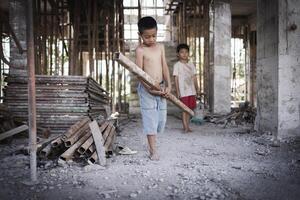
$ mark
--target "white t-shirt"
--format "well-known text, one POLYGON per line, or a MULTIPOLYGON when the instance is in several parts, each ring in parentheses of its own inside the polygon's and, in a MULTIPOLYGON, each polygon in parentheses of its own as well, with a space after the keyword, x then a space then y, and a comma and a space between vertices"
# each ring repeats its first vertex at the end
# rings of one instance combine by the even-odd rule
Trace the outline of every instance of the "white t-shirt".
POLYGON ((196 71, 195 66, 191 63, 183 63, 179 61, 174 64, 173 76, 177 76, 178 78, 179 89, 180 93, 180 97, 190 96, 192 95, 196 95, 196 91, 194 83, 194 78, 193 78, 196 73, 196 71))

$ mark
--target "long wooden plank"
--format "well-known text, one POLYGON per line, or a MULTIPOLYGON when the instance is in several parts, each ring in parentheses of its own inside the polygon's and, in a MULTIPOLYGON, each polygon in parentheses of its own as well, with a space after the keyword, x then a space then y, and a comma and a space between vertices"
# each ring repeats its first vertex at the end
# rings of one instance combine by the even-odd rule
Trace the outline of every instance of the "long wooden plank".
POLYGON ((5 132, 0 134, 0 141, 7 138, 19 133, 24 131, 27 130, 28 130, 28 126, 26 125, 22 125, 18 127, 5 132))
MULTIPOLYGON (((160 90, 161 89, 157 87, 158 83, 144 71, 133 62, 122 54, 123 53, 117 52, 114 55, 114 59, 123 66, 139 78, 141 79, 150 86, 156 89, 156 90, 160 90)), ((192 116, 194 116, 194 112, 179 100, 174 96, 174 95, 170 94, 165 98, 169 100, 184 111, 188 113, 192 116)))
POLYGON ((90 123, 89 124, 92 134, 94 141, 95 147, 96 145, 96 149, 98 156, 99 164, 103 166, 107 165, 106 164, 105 150, 104 145, 104 141, 102 135, 102 134, 98 125, 97 121, 94 121, 90 123))

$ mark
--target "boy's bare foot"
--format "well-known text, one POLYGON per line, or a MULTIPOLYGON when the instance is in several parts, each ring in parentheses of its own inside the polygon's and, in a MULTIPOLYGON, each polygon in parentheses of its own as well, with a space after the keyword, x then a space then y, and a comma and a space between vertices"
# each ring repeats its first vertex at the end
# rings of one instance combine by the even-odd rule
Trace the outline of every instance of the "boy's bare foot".
POLYGON ((153 161, 158 161, 159 159, 159 157, 157 153, 153 154, 150 154, 149 159, 153 161))
POLYGON ((193 132, 189 127, 188 129, 184 129, 184 133, 187 133, 185 134, 193 132))

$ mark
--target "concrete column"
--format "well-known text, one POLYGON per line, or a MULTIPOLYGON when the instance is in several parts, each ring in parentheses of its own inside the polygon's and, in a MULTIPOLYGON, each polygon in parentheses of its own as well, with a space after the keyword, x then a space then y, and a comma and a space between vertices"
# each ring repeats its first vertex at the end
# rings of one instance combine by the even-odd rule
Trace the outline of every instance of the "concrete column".
POLYGON ((257 111, 256 128, 260 131, 271 131, 276 137, 283 138, 300 135, 300 72, 300 1, 294 0, 288 0, 284 1, 278 0, 258 0, 257 35, 257 111))
POLYGON ((213 70, 211 70, 211 89, 210 93, 212 94, 212 111, 215 113, 225 114, 231 112, 231 100, 230 96, 231 92, 231 83, 230 85, 231 77, 231 10, 229 1, 223 0, 216 0, 214 10, 214 19, 213 24, 214 28, 213 51, 213 60, 213 66, 213 70))
MULTIPOLYGON (((12 29, 15 34, 17 39, 18 39, 23 50, 26 50, 26 1, 24 0, 10 0, 9 3, 9 23, 12 29)), ((26 52, 20 53, 18 48, 14 40, 12 38, 10 41, 10 64, 11 62, 12 66, 10 69, 10 75, 14 74, 19 75, 17 74, 27 75, 26 68, 27 70, 27 56, 26 52)))

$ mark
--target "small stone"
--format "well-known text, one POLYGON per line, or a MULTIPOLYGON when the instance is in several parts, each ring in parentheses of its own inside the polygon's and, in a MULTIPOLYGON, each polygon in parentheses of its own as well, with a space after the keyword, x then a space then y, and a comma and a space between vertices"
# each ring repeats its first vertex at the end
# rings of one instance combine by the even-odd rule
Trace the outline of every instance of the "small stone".
POLYGON ((241 168, 241 166, 232 166, 232 168, 240 170, 241 168))
POLYGON ((137 196, 137 194, 135 193, 131 193, 130 196, 132 198, 136 198, 137 196))
POLYGON ((52 162, 47 162, 44 167, 46 169, 51 166, 52 162))
POLYGON ((68 164, 66 163, 67 162, 61 159, 58 159, 58 164, 57 162, 58 166, 64 167, 68 167, 68 164))

